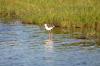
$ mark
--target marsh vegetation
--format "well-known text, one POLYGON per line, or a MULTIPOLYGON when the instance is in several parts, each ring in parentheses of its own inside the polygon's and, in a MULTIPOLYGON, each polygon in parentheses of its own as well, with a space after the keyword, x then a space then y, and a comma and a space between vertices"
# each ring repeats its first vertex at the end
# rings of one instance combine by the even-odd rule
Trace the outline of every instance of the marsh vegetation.
POLYGON ((48 23, 52 23, 56 25, 57 26, 67 27, 68 26, 71 24, 78 25, 78 27, 81 23, 83 24, 87 24, 87 23, 93 26, 93 23, 98 22, 100 21, 100 9, 99 5, 100 6, 99 2, 100 2, 99 0, 75 0, 77 1, 73 0, 13 0, 15 1, 11 0, 0 0, 0 17, 5 19, 13 19, 17 18, 21 19, 24 23, 32 23, 39 24, 48 23))

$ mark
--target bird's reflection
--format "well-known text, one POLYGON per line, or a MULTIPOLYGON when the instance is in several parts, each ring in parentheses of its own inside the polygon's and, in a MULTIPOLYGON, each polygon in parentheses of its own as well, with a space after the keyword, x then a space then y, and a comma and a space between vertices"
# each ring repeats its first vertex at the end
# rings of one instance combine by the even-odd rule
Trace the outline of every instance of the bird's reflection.
POLYGON ((45 40, 45 49, 49 50, 50 51, 54 50, 53 49, 54 43, 54 41, 49 39, 47 40, 45 40))
POLYGON ((45 44, 49 45, 50 43, 50 45, 54 44, 53 40, 47 39, 49 40, 45 40, 45 44))
POLYGON ((45 59, 46 59, 45 62, 47 63, 51 63, 50 66, 53 66, 52 63, 53 62, 55 61, 52 59, 54 55, 52 54, 55 52, 54 49, 54 44, 53 40, 48 39, 46 40, 45 41, 44 47, 45 53, 44 51, 45 59))
MULTIPOLYGON (((53 42, 49 40, 48 40, 44 46, 45 53, 45 57, 46 55, 47 57, 52 55, 53 52, 54 54, 54 49, 53 42)), ((49 61, 53 61, 51 60, 46 60, 49 61)))

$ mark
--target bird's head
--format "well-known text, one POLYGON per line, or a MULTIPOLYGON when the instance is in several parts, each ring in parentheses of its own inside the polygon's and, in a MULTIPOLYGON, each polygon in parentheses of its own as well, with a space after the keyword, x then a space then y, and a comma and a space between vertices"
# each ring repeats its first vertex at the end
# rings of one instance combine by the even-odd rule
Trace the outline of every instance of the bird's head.
POLYGON ((47 24, 44 24, 44 26, 47 26, 47 24))

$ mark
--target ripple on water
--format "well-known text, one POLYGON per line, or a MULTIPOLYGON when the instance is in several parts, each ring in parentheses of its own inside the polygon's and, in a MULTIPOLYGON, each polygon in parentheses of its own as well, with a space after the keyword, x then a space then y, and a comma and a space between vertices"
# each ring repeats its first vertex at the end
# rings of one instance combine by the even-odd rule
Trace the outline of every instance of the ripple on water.
POLYGON ((0 66, 67 66, 95 66, 100 64, 100 48, 95 47, 92 49, 89 48, 91 47, 80 46, 76 43, 78 43, 82 41, 79 39, 69 38, 70 35, 66 34, 54 34, 53 37, 54 37, 53 41, 49 41, 48 39, 48 35, 44 30, 39 28, 38 26, 30 25, 25 25, 19 24, 21 25, 15 24, 11 24, 13 25, 7 24, 0 24, 0 66), (74 43, 76 44, 73 44, 74 43))

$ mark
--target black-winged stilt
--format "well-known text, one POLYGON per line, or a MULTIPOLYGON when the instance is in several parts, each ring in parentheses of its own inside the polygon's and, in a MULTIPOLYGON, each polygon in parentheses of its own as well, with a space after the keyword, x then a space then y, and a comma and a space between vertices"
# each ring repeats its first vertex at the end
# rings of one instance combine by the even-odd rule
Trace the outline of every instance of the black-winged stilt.
POLYGON ((52 40, 52 35, 51 30, 55 27, 53 26, 49 26, 46 24, 44 24, 46 30, 49 31, 49 40, 52 40))

